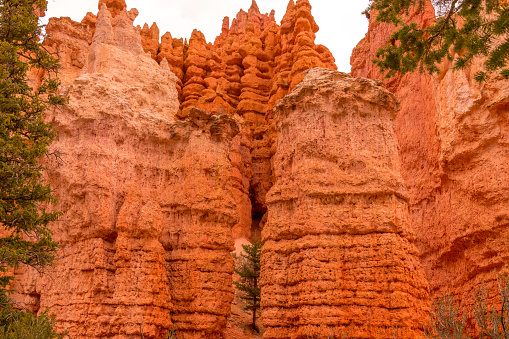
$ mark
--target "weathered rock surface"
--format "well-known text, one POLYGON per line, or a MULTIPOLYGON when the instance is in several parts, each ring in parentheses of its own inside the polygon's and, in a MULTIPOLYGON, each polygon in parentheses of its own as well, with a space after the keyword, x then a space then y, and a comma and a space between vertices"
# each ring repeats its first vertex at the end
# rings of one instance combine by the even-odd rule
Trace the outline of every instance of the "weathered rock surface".
MULTIPOLYGON (((271 164, 272 146, 275 133, 270 134, 271 111, 277 101, 283 97, 301 80, 306 69, 316 67, 336 68, 332 54, 323 46, 313 44, 318 27, 311 14, 311 6, 308 0, 300 0, 295 3, 291 0, 281 26, 275 22, 274 13, 261 14, 255 0, 247 12, 241 10, 230 24, 229 18, 225 17, 221 33, 213 43, 207 43, 203 34, 195 29, 188 41, 173 38, 168 31, 159 39, 159 29, 155 23, 151 26, 145 25, 130 31, 132 41, 136 40, 136 46, 123 46, 125 38, 119 37, 117 47, 140 52, 138 45, 140 38, 143 51, 150 54, 158 63, 167 63, 170 69, 178 78, 176 85, 181 108, 176 117, 182 119, 187 117, 191 108, 195 107, 214 113, 225 113, 232 116, 237 115, 242 119, 237 119, 243 126, 242 141, 233 152, 242 156, 236 163, 239 184, 236 196, 240 219, 234 233, 249 240, 254 232, 259 234, 261 220, 266 211, 265 197, 272 184, 271 164)), ((51 19, 48 31, 52 38, 45 43, 54 51, 58 51, 63 64, 62 79, 64 84, 69 85, 80 75, 87 72, 102 72, 100 62, 92 65, 87 61, 93 36, 104 34, 96 31, 98 16, 88 12, 81 24, 74 22, 67 18, 51 19), (89 65, 98 68, 89 70, 89 65)), ((112 27, 117 27, 117 20, 134 19, 138 13, 135 8, 127 12, 125 0, 100 0, 99 7, 105 6, 111 15, 112 27)))
POLYGON ((17 299, 28 304, 35 311, 48 309, 56 317, 58 330, 68 329, 72 338, 119 338, 140 337, 143 330, 144 338, 164 338, 174 323, 182 338, 219 338, 226 327, 233 295, 232 281, 233 261, 230 253, 234 248, 232 228, 239 217, 232 192, 233 168, 229 159, 231 141, 239 131, 238 124, 230 117, 193 109, 185 121, 174 121, 179 105, 175 85, 177 80, 164 61, 159 65, 143 52, 140 34, 133 26, 132 16, 124 8, 114 16, 103 6, 97 18, 96 29, 87 62, 87 72, 76 78, 66 89, 70 103, 64 109, 51 112, 47 117, 55 128, 58 138, 51 149, 59 152, 62 160, 49 163, 48 179, 59 202, 57 207, 63 214, 61 221, 51 224, 55 240, 59 241, 59 258, 49 275, 38 276, 33 272, 19 272, 16 289, 22 293, 17 299))
POLYGON ((61 67, 59 71, 59 78, 63 85, 68 85, 74 81, 87 67, 89 50, 93 35, 90 26, 72 21, 69 17, 63 17, 61 18, 50 18, 46 27, 46 32, 49 38, 44 41, 45 47, 50 51, 58 55, 61 67))
MULTIPOLYGON (((203 34, 195 30, 187 43, 174 39, 167 33, 162 37, 156 61, 166 57, 172 70, 182 82, 177 85, 181 101, 181 117, 185 117, 189 108, 196 107, 216 113, 239 114, 244 120, 246 139, 245 146, 250 149, 250 155, 243 167, 251 167, 245 180, 251 182, 247 190, 250 194, 255 216, 255 224, 259 223, 266 210, 265 197, 272 184, 270 159, 273 137, 269 136, 270 112, 276 102, 282 98, 300 82, 306 69, 317 67, 336 69, 332 55, 326 47, 314 43, 318 27, 311 14, 311 6, 307 0, 300 0, 295 3, 291 0, 286 14, 280 26, 275 22, 274 13, 261 14, 255 0, 248 11, 241 10, 233 20, 231 26, 228 16, 224 19, 221 33, 213 44, 207 43, 203 34)), ((145 51, 153 53, 155 49, 152 37, 145 27, 142 31, 145 51)), ((251 216, 248 221, 240 217, 245 236, 251 232, 251 216)), ((244 205, 243 210, 251 209, 251 205, 244 205)), ((256 224, 252 229, 260 229, 256 224)), ((245 195, 240 199, 245 202, 245 195)))
MULTIPOLYGON (((495 272, 506 270, 509 257, 509 220, 508 216, 509 190, 508 181, 509 165, 509 118, 508 114, 509 83, 493 75, 489 81, 479 86, 472 77, 480 68, 480 59, 470 67, 464 71, 454 72, 449 62, 445 62, 437 76, 411 74, 386 81, 389 88, 401 100, 401 109, 396 119, 396 131, 399 141, 403 177, 410 194, 411 219, 416 231, 416 244, 431 287, 431 295, 434 299, 447 293, 456 296, 465 311, 471 311, 475 293, 484 283, 493 296, 498 289, 495 272)), ((372 16, 368 33, 352 53, 352 75, 383 78, 370 61, 374 57, 374 53, 386 40, 394 29, 389 26, 375 23, 372 16)), ((427 3, 424 13, 412 13, 409 19, 425 24, 435 16, 431 4, 427 3)))
POLYGON ((268 220, 262 232, 262 239, 265 243, 262 251, 262 315, 264 324, 267 328, 263 338, 307 338, 312 335, 325 338, 332 333, 351 333, 360 338, 392 338, 396 325, 402 338, 417 338, 428 301, 428 285, 414 245, 409 215, 407 192, 401 176, 397 142, 394 130, 394 120, 398 104, 394 96, 375 81, 361 78, 354 79, 343 73, 317 68, 307 71, 304 80, 275 107, 275 120, 277 128, 276 151, 273 159, 276 182, 267 195, 268 220))
MULTIPOLYGON (((332 71, 313 69, 302 83, 306 70, 316 67, 336 69, 331 52, 313 42, 318 29, 308 0, 290 1, 280 26, 275 22, 274 13, 261 14, 255 0, 248 11, 240 11, 231 23, 227 16, 214 43, 207 43, 202 33, 195 30, 188 41, 165 34, 159 39, 158 25, 133 27, 137 9, 127 10, 125 0, 99 0, 99 14, 88 13, 80 24, 67 18, 49 19, 47 49, 59 53, 62 66, 60 76, 71 101, 66 109, 52 112, 47 118, 55 125, 59 140, 52 146, 62 154, 63 163, 51 162, 48 176, 64 214, 61 221, 51 226, 60 245, 60 258, 49 277, 19 269, 16 282, 17 299, 35 312, 50 307, 60 329, 68 328, 78 338, 122 338, 131 337, 162 338, 174 324, 185 339, 244 336, 233 323, 227 324, 231 306, 233 262, 229 252, 263 230, 263 319, 268 328, 264 338, 306 338, 311 334, 324 337, 333 331, 363 338, 391 338, 396 324, 401 338, 417 338, 428 300, 428 278, 433 298, 447 293, 458 296, 466 310, 472 307, 474 292, 483 282, 495 293, 495 270, 507 270, 509 227, 509 83, 496 77, 481 86, 471 80, 480 64, 456 73, 445 62, 438 77, 414 74, 383 81, 402 103, 396 115, 396 100, 376 81, 352 78, 332 71)), ((374 22, 372 14, 368 33, 352 54, 352 75, 383 79, 370 60, 393 31, 391 26, 374 22)), ((408 19, 426 24, 435 16, 430 2, 423 12, 410 12, 408 19)))

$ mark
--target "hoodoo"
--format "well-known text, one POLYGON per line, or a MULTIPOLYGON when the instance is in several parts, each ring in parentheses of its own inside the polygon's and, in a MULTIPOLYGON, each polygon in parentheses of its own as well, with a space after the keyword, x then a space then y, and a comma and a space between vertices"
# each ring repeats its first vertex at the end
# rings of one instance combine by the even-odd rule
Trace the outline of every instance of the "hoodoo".
POLYGON ((262 255, 262 311, 264 324, 267 328, 264 338, 270 339, 319 337, 324 339, 333 334, 365 338, 392 338, 397 327, 401 338, 419 338, 421 322, 427 306, 427 282, 413 242, 413 231, 409 222, 408 197, 400 172, 397 143, 393 122, 398 106, 396 98, 376 81, 361 78, 355 79, 343 73, 322 69, 313 69, 306 72, 304 80, 275 107, 275 119, 278 132, 273 160, 276 182, 267 195, 268 220, 262 232, 264 244, 262 255))
MULTIPOLYGON (((50 146, 62 159, 44 159, 48 177, 63 217, 49 226, 59 244, 58 259, 45 275, 19 266, 13 288, 15 300, 34 313, 50 310, 59 331, 68 330, 70 337, 88 339, 134 338, 163 339, 175 328, 180 339, 218 339, 261 338, 232 321, 234 259, 230 253, 255 236, 264 240, 261 262, 261 307, 264 339, 305 339, 314 337, 394 338, 420 338, 431 298, 453 293, 466 311, 472 307, 476 290, 484 283, 494 295, 497 289, 495 270, 505 271, 509 258, 509 81, 495 76, 481 86, 471 79, 480 66, 477 62, 462 72, 453 72, 450 63, 444 62, 438 75, 407 74, 386 81, 370 61, 393 31, 391 26, 375 22, 372 14, 367 35, 352 52, 352 76, 337 72, 333 56, 325 46, 314 44, 317 27, 309 0, 290 0, 280 25, 275 21, 275 12, 262 14, 254 0, 247 11, 241 10, 233 20, 225 16, 220 34, 212 44, 198 29, 185 39, 160 33, 156 24, 133 27, 138 10, 128 8, 124 0, 99 0, 99 13, 87 13, 80 24, 68 18, 50 18, 44 47, 60 56, 62 91, 70 100, 65 107, 47 112, 46 120, 53 125, 58 139, 50 146)), ((434 19, 433 5, 427 1, 423 11, 409 12, 407 19, 424 23, 434 19)))
MULTIPOLYGON (((179 106, 176 87, 177 79, 163 59, 160 65, 143 51, 139 31, 132 25, 136 12, 123 9, 114 16, 104 4, 97 17, 94 37, 88 49, 80 49, 81 71, 64 89, 69 97, 69 104, 63 109, 48 113, 47 118, 54 127, 59 139, 52 146, 52 151, 58 151, 63 162, 49 162, 48 178, 59 202, 56 208, 63 212, 62 219, 52 225, 54 237, 59 243, 59 258, 49 274, 39 276, 33 271, 19 271, 16 288, 19 299, 35 311, 49 309, 56 317, 58 330, 67 329, 73 338, 126 338, 130 337, 163 338, 175 324, 184 338, 219 338, 225 327, 233 295, 232 279, 233 261, 230 253, 233 249, 232 227, 238 220, 237 210, 232 193, 233 168, 229 159, 230 143, 239 131, 237 122, 225 115, 215 115, 193 108, 185 121, 175 121, 179 106)), ((86 26, 59 19, 70 28, 51 44, 65 52, 68 44, 82 46, 74 41, 90 32, 86 26)), ((63 64, 74 70, 78 65, 63 64)), ((52 19, 53 28, 58 27, 52 19)))

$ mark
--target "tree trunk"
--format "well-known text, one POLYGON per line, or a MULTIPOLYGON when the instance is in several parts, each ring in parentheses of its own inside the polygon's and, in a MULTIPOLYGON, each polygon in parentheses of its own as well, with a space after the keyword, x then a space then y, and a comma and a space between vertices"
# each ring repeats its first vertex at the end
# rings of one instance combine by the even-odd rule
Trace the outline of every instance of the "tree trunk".
POLYGON ((258 330, 256 326, 256 315, 257 307, 256 302, 257 304, 257 299, 255 296, 253 299, 252 316, 252 327, 257 333, 258 331, 258 330))

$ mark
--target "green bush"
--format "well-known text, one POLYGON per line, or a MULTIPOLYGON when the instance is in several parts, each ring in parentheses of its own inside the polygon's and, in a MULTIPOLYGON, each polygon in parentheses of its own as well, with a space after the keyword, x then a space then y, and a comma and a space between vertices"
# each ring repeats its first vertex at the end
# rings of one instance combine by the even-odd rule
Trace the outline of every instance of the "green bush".
POLYGON ((3 325, 0 329, 0 338, 5 339, 58 339, 63 338, 66 334, 59 334, 54 330, 55 319, 45 312, 39 316, 35 316, 30 313, 18 311, 10 313, 10 318, 3 319, 3 325))
MULTIPOLYGON (((475 321, 478 327, 479 334, 478 339, 509 339, 509 275, 501 275, 498 279, 499 296, 501 308, 498 311, 494 304, 488 306, 488 290, 483 286, 476 295, 476 302, 473 311, 475 321)), ((425 337, 429 339, 469 339, 472 337, 468 333, 466 325, 466 315, 461 315, 459 311, 459 307, 453 300, 452 296, 445 296, 435 301, 430 316, 430 322, 425 325, 425 337)))

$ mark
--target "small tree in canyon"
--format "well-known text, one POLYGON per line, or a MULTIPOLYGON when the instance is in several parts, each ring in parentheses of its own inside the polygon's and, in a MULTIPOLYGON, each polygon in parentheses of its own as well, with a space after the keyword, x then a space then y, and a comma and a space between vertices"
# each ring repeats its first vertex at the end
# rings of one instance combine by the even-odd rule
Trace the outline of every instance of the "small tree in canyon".
MULTIPOLYGON (((56 94, 59 84, 58 79, 45 77, 55 74, 58 68, 58 61, 42 46, 43 31, 37 13, 46 9, 46 0, 0 0, 0 227, 0 328, 3 338, 10 338, 19 326, 31 326, 30 315, 15 310, 9 296, 13 270, 21 264, 30 266, 40 270, 53 262, 57 245, 52 239, 48 223, 57 219, 60 213, 47 211, 47 205, 56 202, 51 194, 50 187, 42 181, 44 168, 40 161, 42 157, 48 155, 48 146, 54 138, 52 127, 44 122, 44 113, 49 106, 63 104, 66 99, 56 94), (31 79, 41 84, 35 84, 31 79)), ((53 338, 57 335, 50 329, 48 336, 39 336, 36 338, 53 338)), ((51 327, 51 322, 40 319, 39 325, 45 324, 51 327)))
POLYGON ((373 62, 378 65, 382 72, 387 71, 386 77, 392 77, 398 72, 403 75, 408 72, 412 72, 418 69, 422 72, 426 70, 432 73, 438 73, 440 64, 444 58, 454 62, 453 69, 458 70, 469 66, 476 57, 485 56, 484 69, 475 74, 475 79, 480 82, 485 81, 488 77, 487 72, 499 72, 502 77, 509 78, 509 2, 505 0, 431 0, 437 12, 437 18, 426 26, 415 23, 407 23, 404 18, 412 8, 418 7, 422 10, 427 0, 372 0, 365 13, 369 14, 370 9, 376 9, 376 21, 390 23, 397 27, 387 43, 377 51, 376 57, 373 62))
POLYGON ((244 251, 239 259, 238 268, 234 271, 240 276, 240 282, 234 282, 235 287, 241 292, 240 298, 245 302, 244 309, 252 312, 252 327, 255 331, 259 331, 256 325, 256 320, 257 312, 260 307, 260 297, 261 291, 258 284, 260 275, 261 266, 260 262, 261 254, 262 242, 258 240, 254 240, 252 245, 242 245, 244 251))

